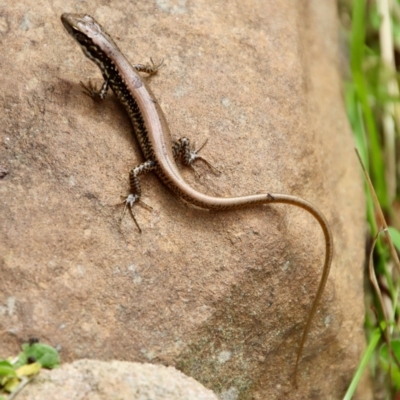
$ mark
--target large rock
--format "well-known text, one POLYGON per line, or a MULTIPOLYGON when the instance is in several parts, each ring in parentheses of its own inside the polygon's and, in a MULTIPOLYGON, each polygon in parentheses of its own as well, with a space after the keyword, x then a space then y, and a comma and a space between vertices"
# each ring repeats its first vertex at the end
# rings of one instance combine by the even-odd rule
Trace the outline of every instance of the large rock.
POLYGON ((167 367, 160 365, 133 363, 114 361, 108 363, 94 360, 80 360, 64 365, 60 368, 49 371, 42 370, 40 374, 18 394, 18 400, 41 400, 45 399, 58 400, 107 400, 111 399, 128 400, 186 400, 190 399, 203 400, 218 400, 217 396, 190 377, 186 376, 172 367, 167 367))
POLYGON ((55 3, 51 8, 46 1, 11 2, 0 13, 1 123, 0 237, 1 271, 0 294, 0 355, 16 353, 21 342, 31 336, 62 347, 61 356, 66 362, 85 357, 159 363, 175 366, 224 398, 238 399, 317 398, 342 398, 364 346, 362 273, 364 240, 364 201, 362 184, 342 99, 342 79, 339 72, 338 25, 334 1, 266 1, 220 2, 120 1, 84 10, 85 3, 55 3), (331 275, 305 346, 296 389, 291 384, 298 343, 321 275, 325 247, 320 227, 306 212, 291 206, 275 205, 213 214, 184 205, 151 174, 142 178, 143 199, 153 210, 134 209, 143 231, 140 235, 129 216, 120 221, 120 196, 128 193, 128 169, 143 162, 126 113, 111 94, 99 105, 83 94, 78 81, 94 80, 101 84, 100 73, 64 31, 59 19, 61 12, 90 12, 106 28, 133 64, 165 58, 165 65, 149 84, 163 108, 174 138, 188 136, 199 144, 210 138, 202 153, 223 172, 219 177, 199 164, 200 179, 190 170, 181 171, 189 183, 201 191, 220 196, 272 192, 296 195, 315 203, 324 213, 334 230, 335 254, 331 275))

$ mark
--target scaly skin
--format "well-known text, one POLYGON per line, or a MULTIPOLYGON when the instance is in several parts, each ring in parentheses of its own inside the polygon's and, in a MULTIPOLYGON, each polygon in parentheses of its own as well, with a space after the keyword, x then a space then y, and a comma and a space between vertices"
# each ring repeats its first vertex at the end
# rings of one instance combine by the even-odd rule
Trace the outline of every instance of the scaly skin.
POLYGON ((318 208, 309 202, 296 196, 270 193, 226 198, 209 196, 197 191, 184 181, 177 166, 175 158, 180 155, 187 154, 186 163, 190 164, 200 157, 194 152, 178 146, 190 146, 187 138, 181 139, 181 144, 172 143, 167 125, 161 109, 137 72, 141 71, 151 74, 156 73, 161 64, 131 66, 111 38, 93 18, 87 15, 63 14, 61 20, 69 34, 77 41, 86 56, 98 65, 105 81, 101 90, 97 91, 93 86, 85 87, 86 91, 90 96, 104 98, 109 86, 124 106, 130 118, 137 138, 146 161, 137 167, 133 168, 130 174, 131 193, 126 200, 127 206, 131 208, 140 198, 141 192, 138 176, 154 170, 163 183, 182 199, 200 208, 211 210, 228 210, 243 207, 255 206, 260 204, 279 203, 287 204, 302 208, 310 213, 318 222, 322 229, 325 240, 325 258, 321 278, 316 295, 311 307, 302 335, 297 353, 294 374, 294 380, 295 384, 301 356, 307 335, 327 281, 331 265, 333 253, 333 238, 327 220, 318 208))

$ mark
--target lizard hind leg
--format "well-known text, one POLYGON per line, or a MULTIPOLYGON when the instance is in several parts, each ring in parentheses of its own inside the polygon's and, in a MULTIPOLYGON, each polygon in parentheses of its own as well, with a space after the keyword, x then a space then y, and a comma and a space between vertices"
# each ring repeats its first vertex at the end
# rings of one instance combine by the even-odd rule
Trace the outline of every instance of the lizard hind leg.
POLYGON ((183 137, 174 142, 173 147, 173 154, 175 159, 180 159, 184 165, 188 166, 194 169, 193 167, 195 160, 200 160, 206 164, 210 168, 215 171, 219 174, 221 174, 221 171, 211 164, 208 160, 198 154, 204 148, 208 141, 208 138, 204 142, 200 147, 196 149, 191 149, 190 141, 187 137, 183 137))

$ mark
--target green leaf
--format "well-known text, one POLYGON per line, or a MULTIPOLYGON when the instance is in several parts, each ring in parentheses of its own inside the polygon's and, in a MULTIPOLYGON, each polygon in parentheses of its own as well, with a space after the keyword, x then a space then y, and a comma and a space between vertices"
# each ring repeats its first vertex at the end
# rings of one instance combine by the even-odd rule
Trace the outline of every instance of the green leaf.
POLYGON ((358 0, 353 2, 352 25, 350 45, 351 55, 351 68, 355 92, 355 94, 359 102, 365 123, 365 127, 369 137, 370 165, 370 172, 380 204, 385 211, 388 207, 388 202, 385 175, 384 163, 383 163, 381 142, 377 127, 374 114, 369 101, 368 83, 363 68, 363 61, 366 48, 365 44, 366 30, 365 22, 366 10, 366 0, 358 0))
POLYGON ((16 375, 13 365, 7 361, 3 360, 4 361, 0 361, 0 376, 15 377, 16 375))
MULTIPOLYGON (((393 354, 397 359, 400 359, 400 341, 399 339, 395 339, 390 342, 393 354)), ((385 364, 385 366, 388 366, 389 357, 388 356, 388 348, 386 343, 382 345, 379 354, 381 358, 381 359, 385 364)))
POLYGON ((27 358, 25 354, 26 353, 21 352, 18 356, 18 360, 15 364, 14 362, 14 368, 16 369, 22 366, 23 365, 27 364, 27 358))
POLYGON ((22 358, 28 359, 29 357, 34 358, 35 362, 40 363, 44 368, 48 368, 50 369, 59 366, 60 362, 59 355, 56 349, 50 346, 40 343, 36 343, 32 344, 23 344, 22 346, 24 358, 23 356, 22 358))
POLYGON ((397 249, 398 250, 400 250, 400 232, 396 229, 393 227, 388 227, 388 230, 391 238, 393 242, 393 243, 397 249))
POLYGON ((10 393, 14 391, 18 386, 20 382, 21 381, 17 378, 11 378, 5 383, 4 388, 5 390, 10 393))
POLYGON ((343 399, 344 400, 351 400, 357 388, 357 386, 360 380, 367 365, 370 360, 379 341, 381 337, 382 332, 385 328, 386 325, 383 322, 379 328, 377 328, 374 330, 367 347, 364 351, 364 353, 350 385, 343 399))
MULTIPOLYGON (((388 347, 386 343, 381 346, 379 354, 382 368, 382 369, 388 372, 389 370, 389 364, 388 347)), ((400 371, 396 363, 392 359, 391 368, 391 374, 394 387, 395 386, 396 390, 400 390, 400 371)), ((400 339, 395 339, 390 342, 393 354, 397 359, 400 359, 400 339)))
POLYGON ((351 40, 350 44, 351 52, 351 66, 353 71, 357 70, 361 70, 362 63, 364 50, 365 34, 365 11, 366 9, 365 4, 365 0, 361 0, 354 2, 353 7, 352 19, 351 40))

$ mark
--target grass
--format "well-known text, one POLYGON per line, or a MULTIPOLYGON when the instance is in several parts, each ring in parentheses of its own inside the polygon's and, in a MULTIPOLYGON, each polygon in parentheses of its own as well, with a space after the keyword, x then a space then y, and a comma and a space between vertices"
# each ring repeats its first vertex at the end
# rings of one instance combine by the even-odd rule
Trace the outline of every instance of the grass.
POLYGON ((340 3, 342 22, 350 21, 345 28, 349 38, 351 78, 345 83, 346 103, 348 116, 354 135, 356 146, 371 182, 365 186, 367 205, 367 219, 371 244, 369 251, 368 269, 371 295, 366 300, 365 330, 367 339, 367 346, 344 399, 348 400, 352 398, 364 372, 368 369, 373 379, 375 399, 393 399, 400 393, 400 333, 398 325, 399 311, 400 265, 396 250, 400 249, 399 221, 396 210, 398 191, 398 172, 395 167, 398 162, 396 151, 400 126, 399 84, 396 57, 400 60, 400 0, 393 0, 391 7, 388 0, 354 0, 349 4, 340 3))

